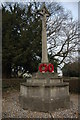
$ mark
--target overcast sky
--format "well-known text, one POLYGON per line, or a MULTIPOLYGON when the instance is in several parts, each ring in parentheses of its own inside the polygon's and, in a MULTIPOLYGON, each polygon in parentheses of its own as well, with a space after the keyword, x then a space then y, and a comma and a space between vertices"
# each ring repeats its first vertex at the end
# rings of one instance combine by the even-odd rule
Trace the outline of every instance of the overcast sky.
MULTIPOLYGON (((73 18, 76 20, 78 19, 78 2, 74 2, 75 1, 73 0, 73 2, 67 2, 63 2, 63 0, 61 0, 60 4, 67 10, 70 10, 72 13, 73 18)), ((10 1, 10 2, 15 0, 2 0, 0 2, 6 1, 4 2, 9 1, 10 1)), ((16 0, 15 1, 19 2, 17 1, 22 2, 20 0, 16 0)), ((28 0, 24 0, 26 1, 28 0)), ((58 0, 58 1, 59 1, 60 0, 58 0)), ((66 0, 64 0, 64 1, 65 1, 66 0)), ((69 0, 67 0, 67 1, 68 1, 69 0)), ((76 1, 78 0, 75 0, 76 1)), ((48 0, 48 2, 49 2, 49 1, 48 0)))
POLYGON ((78 19, 78 2, 61 2, 62 6, 66 9, 71 11, 72 13, 73 18, 76 20, 78 19))

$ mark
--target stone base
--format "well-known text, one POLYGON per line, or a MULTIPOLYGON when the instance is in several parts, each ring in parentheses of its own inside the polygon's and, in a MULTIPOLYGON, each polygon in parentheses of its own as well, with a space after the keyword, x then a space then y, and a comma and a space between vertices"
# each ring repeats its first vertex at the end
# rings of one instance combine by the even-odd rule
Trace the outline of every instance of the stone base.
POLYGON ((50 100, 50 98, 46 99, 42 99, 35 97, 27 97, 29 98, 22 96, 19 97, 19 98, 21 105, 21 106, 23 109, 27 109, 35 111, 48 112, 53 111, 59 108, 69 108, 70 104, 70 100, 69 96, 66 96, 53 99, 50 100))
POLYGON ((44 79, 35 79, 31 78, 33 79, 27 81, 26 83, 22 83, 20 87, 20 98, 19 96, 20 103, 23 109, 28 109, 38 111, 42 111, 46 112, 53 111, 56 109, 61 108, 69 108, 70 106, 69 88, 69 84, 67 83, 63 83, 60 79, 56 78, 50 80, 54 82, 51 82, 47 79, 48 80, 44 79), (59 82, 56 82, 57 81, 59 82))
POLYGON ((53 73, 48 72, 44 73, 42 73, 38 71, 37 73, 33 74, 33 77, 32 78, 36 79, 34 78, 42 79, 40 78, 47 79, 51 79, 56 78, 61 79, 59 78, 63 79, 60 77, 58 77, 58 74, 53 72, 53 73))

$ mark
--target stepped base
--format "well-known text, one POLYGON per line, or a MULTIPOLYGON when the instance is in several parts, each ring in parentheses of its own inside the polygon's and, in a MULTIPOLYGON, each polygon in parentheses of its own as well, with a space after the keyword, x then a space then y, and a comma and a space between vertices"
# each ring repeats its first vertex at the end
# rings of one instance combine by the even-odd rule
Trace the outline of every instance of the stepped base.
POLYGON ((48 112, 53 111, 59 108, 69 108, 70 104, 70 97, 68 96, 61 97, 53 99, 47 98, 49 99, 43 99, 35 97, 27 97, 29 98, 22 96, 19 97, 19 98, 21 105, 21 106, 23 109, 27 109, 35 111, 48 112))
POLYGON ((58 77, 48 78, 50 77, 46 78, 48 77, 42 77, 41 75, 41 79, 39 76, 39 78, 34 76, 35 77, 31 77, 33 78, 28 80, 27 81, 26 83, 22 83, 20 87, 20 98, 19 96, 20 103, 23 109, 28 109, 38 111, 42 111, 46 112, 53 111, 56 109, 61 108, 69 108, 70 106, 69 88, 69 84, 67 83, 63 83, 62 79, 58 77))

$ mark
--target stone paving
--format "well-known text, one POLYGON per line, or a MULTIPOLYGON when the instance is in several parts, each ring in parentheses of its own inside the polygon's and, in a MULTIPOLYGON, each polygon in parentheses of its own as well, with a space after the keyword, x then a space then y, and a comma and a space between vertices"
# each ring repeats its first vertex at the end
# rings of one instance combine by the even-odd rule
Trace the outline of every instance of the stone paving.
POLYGON ((50 113, 46 112, 48 113, 40 112, 39 112, 28 110, 23 110, 20 105, 19 102, 19 98, 18 100, 19 95, 19 91, 15 90, 8 90, 8 91, 3 93, 2 106, 3 110, 2 108, 2 117, 5 118, 78 118, 78 96, 80 96, 80 95, 74 94, 70 94, 70 98, 72 102, 71 101, 70 109, 58 109, 55 111, 50 113), (73 101, 73 106, 72 104, 73 101))

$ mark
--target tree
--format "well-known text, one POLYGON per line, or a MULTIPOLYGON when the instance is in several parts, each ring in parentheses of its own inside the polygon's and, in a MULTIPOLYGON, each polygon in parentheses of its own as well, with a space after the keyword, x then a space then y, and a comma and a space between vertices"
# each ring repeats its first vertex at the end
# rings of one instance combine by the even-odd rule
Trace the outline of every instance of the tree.
POLYGON ((59 66, 63 63, 69 62, 70 60, 70 62, 73 61, 74 55, 75 54, 78 52, 78 45, 80 41, 79 36, 78 30, 79 24, 77 21, 74 21, 70 12, 65 12, 63 7, 61 6, 57 3, 52 3, 48 5, 48 7, 51 12, 51 17, 52 18, 48 19, 47 23, 47 27, 48 41, 48 47, 49 45, 48 50, 49 54, 54 58, 52 59, 58 59, 58 64, 59 66))
MULTIPOLYGON (((2 40, 2 47, 3 45, 2 51, 3 57, 2 55, 3 62, 2 60, 3 72, 9 77, 11 74, 11 69, 12 67, 23 66, 25 70, 27 70, 32 73, 32 72, 36 72, 38 69, 38 64, 40 63, 41 59, 41 33, 42 29, 41 27, 42 25, 40 17, 37 13, 38 10, 42 3, 29 3, 25 5, 21 4, 7 3, 7 4, 2 6, 2 18, 3 16, 2 27, 3 27, 2 32, 3 39, 2 40), (7 8, 8 6, 8 10, 7 8)), ((66 60, 70 55, 70 60, 74 51, 75 52, 77 51, 77 47, 79 40, 75 40, 78 38, 78 34, 77 27, 78 23, 75 21, 73 21, 71 16, 70 13, 65 12, 62 6, 57 3, 52 3, 50 4, 46 4, 51 14, 51 16, 47 21, 47 31, 48 41, 47 39, 48 45, 48 51, 50 63, 51 62, 55 64, 55 67, 57 67, 57 65, 61 65, 62 63, 66 62, 66 60)))
MULTIPOLYGON (((3 37, 2 41, 3 51, 2 55, 3 54, 2 58, 3 58, 2 64, 3 68, 3 72, 8 78, 11 74, 11 67, 19 66, 23 66, 23 67, 31 72, 33 72, 37 70, 37 67, 34 68, 35 65, 36 67, 38 63, 39 63, 41 55, 41 50, 40 52, 41 46, 41 41, 40 43, 41 37, 41 21, 39 17, 40 16, 35 15, 35 11, 33 14, 32 8, 32 4, 28 5, 27 6, 27 12, 26 9, 24 7, 22 8, 17 4, 9 4, 4 7, 3 5, 2 8, 2 12, 3 20, 2 24, 3 26, 2 33, 3 37), (7 6, 9 7, 7 11, 7 6), (34 62, 34 67, 33 65, 34 62)), ((35 6, 36 8, 36 3, 35 6)))
POLYGON ((63 76, 72 77, 80 77, 80 65, 79 61, 76 61, 72 63, 65 64, 62 70, 63 72, 63 76))

